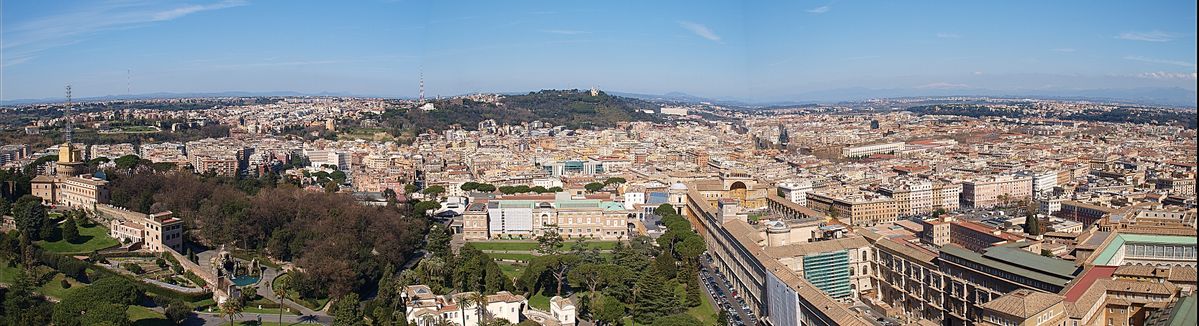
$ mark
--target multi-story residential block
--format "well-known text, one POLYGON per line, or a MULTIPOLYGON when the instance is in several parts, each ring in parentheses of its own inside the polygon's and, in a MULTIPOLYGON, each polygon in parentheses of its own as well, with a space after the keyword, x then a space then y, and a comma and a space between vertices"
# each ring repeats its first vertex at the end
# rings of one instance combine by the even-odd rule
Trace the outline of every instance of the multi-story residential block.
POLYGON ((893 181, 893 183, 880 187, 879 193, 890 197, 894 200, 898 216, 911 216, 930 213, 934 210, 933 199, 933 182, 925 179, 904 178, 893 181))
POLYGON ((869 226, 894 223, 898 215, 895 200, 890 197, 859 191, 852 190, 848 191, 835 191, 831 192, 821 191, 815 191, 808 193, 808 207, 837 219, 845 221, 854 226, 869 226))
POLYGON ((788 200, 801 206, 807 206, 806 194, 814 189, 811 181, 805 180, 804 181, 780 183, 777 187, 783 198, 787 198, 788 200))
POLYGON ((961 206, 967 208, 976 208, 980 209, 993 207, 997 205, 1014 203, 1032 198, 1033 177, 1025 175, 1006 174, 982 177, 962 182, 961 206))
POLYGON ((933 184, 931 193, 932 197, 932 210, 955 211, 960 208, 960 199, 963 188, 962 184, 958 183, 951 183, 942 181, 938 181, 933 184))

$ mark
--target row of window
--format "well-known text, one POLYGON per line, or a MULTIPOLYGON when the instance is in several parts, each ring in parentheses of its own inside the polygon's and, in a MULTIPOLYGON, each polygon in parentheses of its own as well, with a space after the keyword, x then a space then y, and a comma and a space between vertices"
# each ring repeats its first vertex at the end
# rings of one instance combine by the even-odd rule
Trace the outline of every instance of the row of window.
POLYGON ((1196 248, 1192 246, 1161 244, 1127 244, 1125 247, 1126 256, 1131 257, 1157 258, 1176 259, 1196 259, 1196 248))

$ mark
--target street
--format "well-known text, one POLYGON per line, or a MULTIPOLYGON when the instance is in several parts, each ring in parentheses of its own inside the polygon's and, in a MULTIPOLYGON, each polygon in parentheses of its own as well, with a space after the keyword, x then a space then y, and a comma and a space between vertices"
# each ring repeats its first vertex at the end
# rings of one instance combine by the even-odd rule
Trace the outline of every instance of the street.
POLYGON ((699 276, 708 289, 707 293, 719 309, 729 312, 729 320, 731 325, 756 325, 757 321, 753 314, 746 309, 739 297, 734 295, 733 291, 728 286, 728 282, 723 275, 716 273, 707 258, 700 259, 701 269, 699 276))

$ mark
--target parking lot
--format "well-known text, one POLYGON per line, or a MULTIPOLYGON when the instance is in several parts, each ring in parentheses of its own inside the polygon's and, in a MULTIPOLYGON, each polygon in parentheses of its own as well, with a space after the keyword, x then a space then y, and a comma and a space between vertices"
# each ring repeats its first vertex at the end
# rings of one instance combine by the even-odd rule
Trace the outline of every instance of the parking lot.
POLYGON ((701 259, 701 268, 699 276, 707 289, 707 293, 711 297, 717 308, 726 311, 729 316, 729 321, 730 325, 740 326, 747 325, 758 325, 757 319, 749 310, 743 298, 729 287, 729 283, 726 277, 718 272, 711 268, 711 263, 710 256, 705 255, 705 259, 701 259))

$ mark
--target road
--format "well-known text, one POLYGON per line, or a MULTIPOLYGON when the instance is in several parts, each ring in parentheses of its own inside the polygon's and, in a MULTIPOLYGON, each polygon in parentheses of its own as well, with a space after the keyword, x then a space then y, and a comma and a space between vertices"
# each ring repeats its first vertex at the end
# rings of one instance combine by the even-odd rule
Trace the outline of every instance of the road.
MULTIPOLYGON (((714 290, 724 294, 724 297, 728 299, 727 303, 734 311, 736 315, 740 316, 742 321, 748 323, 754 315, 742 307, 736 300, 732 294, 732 290, 728 287, 728 283, 719 275, 715 273, 715 269, 709 263, 706 258, 700 258, 700 264, 710 272, 706 273, 714 278, 714 290)), ((717 306, 717 309, 724 310, 723 303, 727 302, 722 300, 718 294, 708 292, 709 296, 717 306)), ((704 273, 700 273, 701 282, 707 282, 703 277, 704 273)))
MULTIPOLYGON (((228 325, 228 319, 216 313, 204 313, 200 312, 195 314, 195 318, 190 318, 184 322, 184 325, 228 325)), ((332 323, 332 317, 328 316, 314 316, 308 315, 304 316, 290 315, 284 314, 282 318, 284 324, 310 324, 314 325, 318 324, 329 325, 332 323)), ((276 314, 243 313, 240 317, 234 319, 241 321, 258 321, 260 316, 263 322, 278 322, 280 317, 276 314)))

